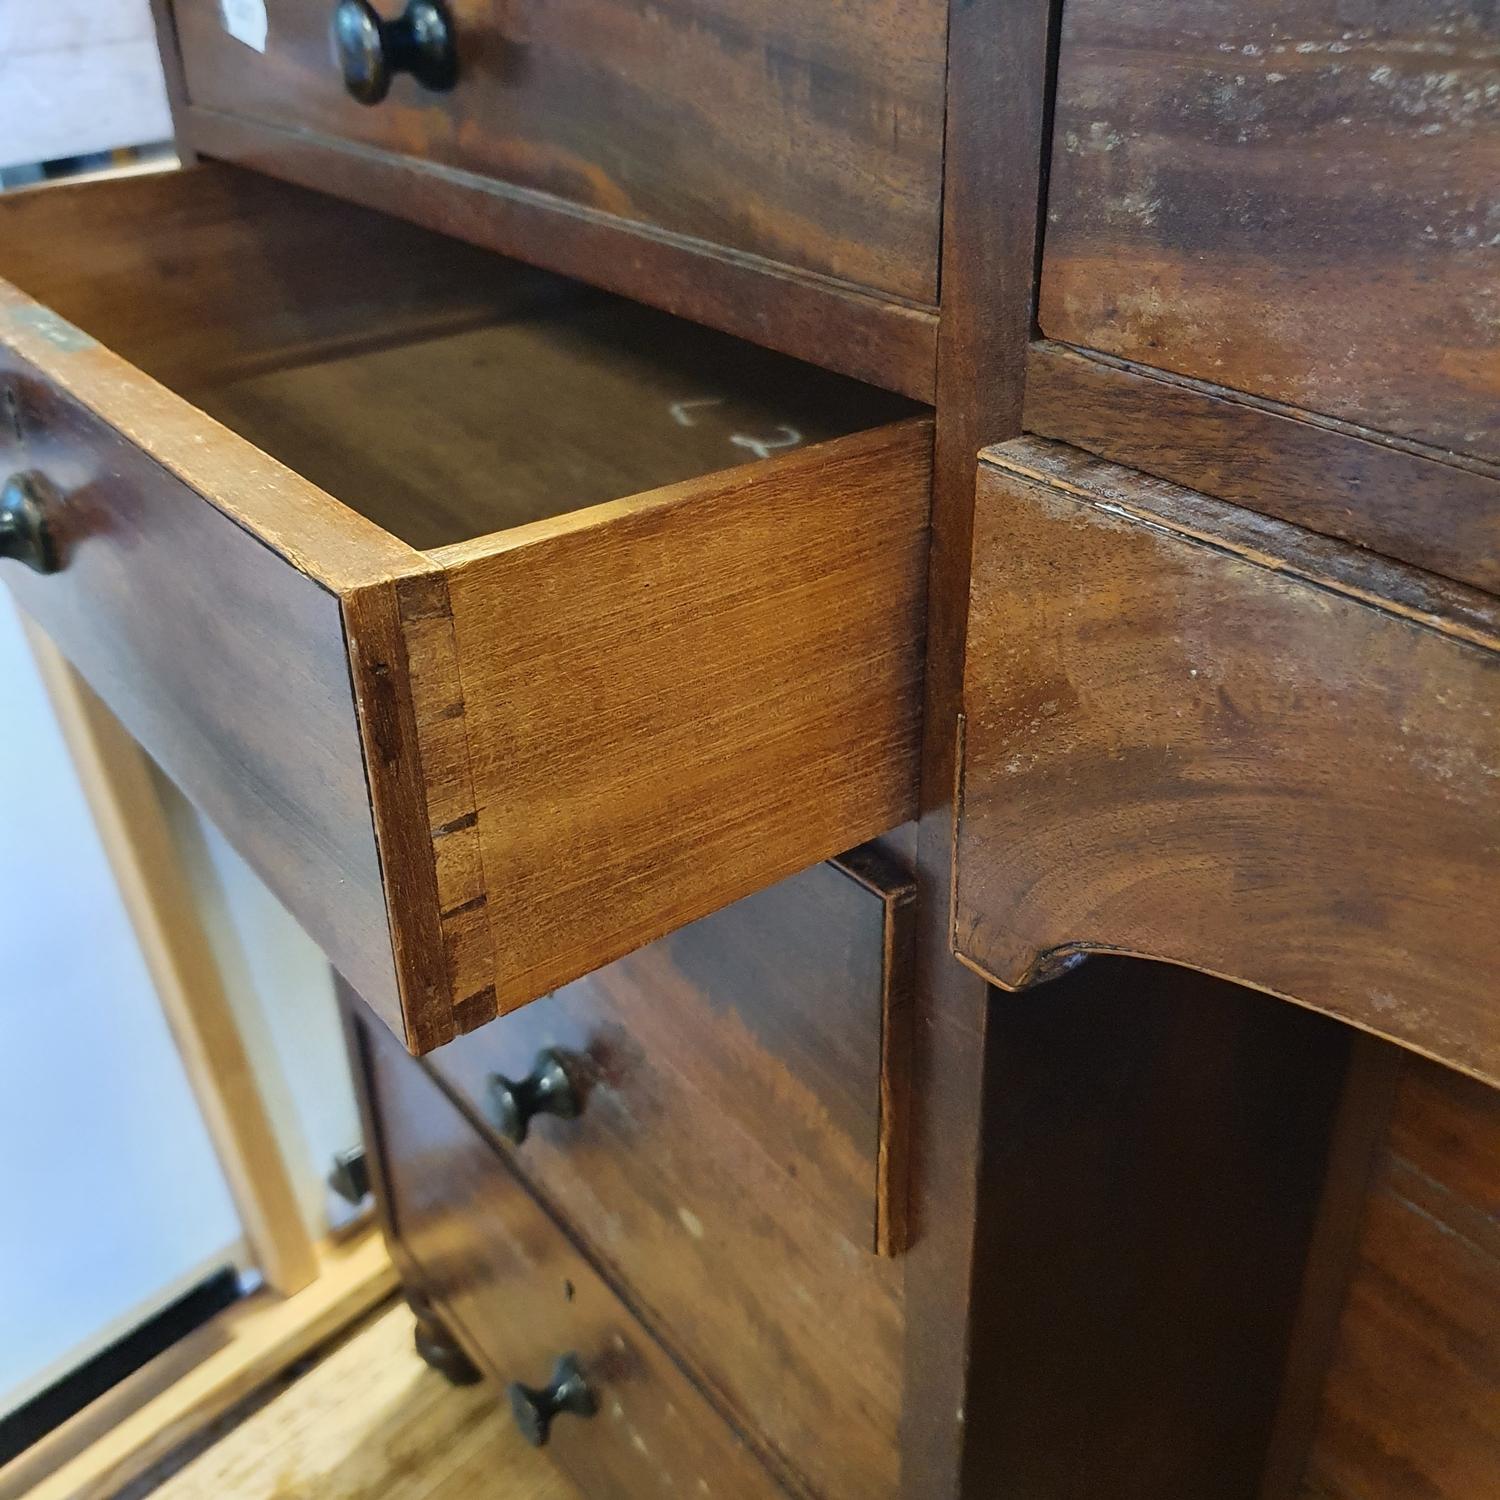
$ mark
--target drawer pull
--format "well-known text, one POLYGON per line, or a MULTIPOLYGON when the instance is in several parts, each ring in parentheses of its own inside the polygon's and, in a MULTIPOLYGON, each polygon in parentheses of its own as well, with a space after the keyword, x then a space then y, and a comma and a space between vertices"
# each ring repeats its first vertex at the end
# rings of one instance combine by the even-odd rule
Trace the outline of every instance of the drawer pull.
POLYGON ((545 1048, 536 1055, 531 1073, 519 1082, 497 1073, 489 1075, 486 1088, 487 1113, 491 1123, 505 1138, 518 1145, 525 1141, 531 1119, 538 1114, 550 1114, 563 1119, 575 1119, 581 1112, 581 1102, 559 1052, 545 1048))
POLYGON ((540 1390, 515 1381, 507 1389, 516 1424, 526 1441, 534 1447, 542 1447, 547 1442, 553 1418, 562 1413, 570 1413, 587 1419, 597 1412, 597 1402, 586 1381, 575 1354, 561 1356, 555 1367, 551 1383, 540 1390))
POLYGON ((339 0, 332 21, 333 48, 348 93, 361 104, 376 105, 387 96, 393 75, 405 71, 427 90, 444 93, 454 87, 458 71, 452 24, 441 0, 410 0, 401 17, 384 22, 367 0, 339 0))
POLYGON ((62 566, 49 519, 61 500, 54 486, 40 473, 29 471, 10 476, 0 494, 0 557, 20 561, 40 573, 55 573, 62 566))

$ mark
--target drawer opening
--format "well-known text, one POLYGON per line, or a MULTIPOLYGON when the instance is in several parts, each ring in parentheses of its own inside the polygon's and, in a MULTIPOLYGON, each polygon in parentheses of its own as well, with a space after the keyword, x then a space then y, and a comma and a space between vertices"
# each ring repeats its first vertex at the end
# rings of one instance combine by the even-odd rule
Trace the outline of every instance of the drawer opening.
MULTIPOLYGON (((190 392, 195 404, 402 540, 420 549, 437 548, 682 481, 881 424, 919 410, 914 403, 617 298, 562 282, 485 326, 287 365, 190 392)), ((496 261, 495 275, 534 274, 496 261)))
POLYGON ((424 551, 462 542, 887 424, 922 409, 916 402, 315 192, 216 164, 147 177, 38 190, 0 203, 0 251, 7 280, 402 542, 424 551))

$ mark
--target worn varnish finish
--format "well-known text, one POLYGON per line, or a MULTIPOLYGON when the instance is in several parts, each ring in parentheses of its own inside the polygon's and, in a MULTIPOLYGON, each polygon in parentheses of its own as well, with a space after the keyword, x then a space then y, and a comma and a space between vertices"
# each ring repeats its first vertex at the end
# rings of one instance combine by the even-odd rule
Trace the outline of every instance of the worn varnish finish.
POLYGON ((1470 1500, 1493 1491, 1500 1468, 1500 1147, 1500 1093, 1416 1059, 1409 1059, 1399 1086, 1389 1137, 1368 1202, 1349 1278, 1338 1341, 1328 1372, 1322 1411, 1300 1493, 1304 1500, 1470 1500))
MULTIPOLYGON (((44 579, 7 564, 29 606, 163 763, 223 825, 372 1005, 418 1049, 427 1048, 766 884, 902 821, 914 801, 930 428, 922 417, 886 424, 893 398, 871 392, 867 409, 849 384, 751 349, 740 380, 733 343, 639 312, 590 329, 566 285, 462 250, 392 336, 417 348, 406 385, 365 383, 362 362, 390 369, 360 295, 320 301, 318 279, 289 276, 274 206, 218 169, 178 174, 178 193, 206 175, 212 209, 238 222, 215 236, 234 289, 201 305, 173 290, 177 310, 248 333, 254 358, 205 370, 213 350, 185 341, 160 372, 278 453, 281 445, 356 506, 368 490, 375 521, 348 507, 16 291, 3 302, 17 469, 45 462, 70 498, 63 507, 67 567, 44 579), (510 363, 538 377, 510 380, 509 417, 523 433, 498 508, 482 480, 504 438, 480 421, 469 387, 510 363), (446 445, 446 504, 420 507, 426 407, 446 445), (102 543, 126 525, 161 586, 146 589, 102 543), (569 443, 573 396, 613 435, 569 443), (261 313, 285 321, 285 365, 270 371, 261 313), (363 445, 342 459, 343 418, 364 391, 363 445), (375 520, 424 539, 464 540, 423 555, 375 520), (803 449, 797 423, 850 436, 803 449), (515 335, 468 333, 477 309, 515 335)), ((18 255, 32 291, 78 305, 106 338, 114 326, 104 299, 83 292, 69 256, 18 255)), ((9 201, 0 217, 22 238, 29 202, 54 230, 60 202, 45 189, 9 201)), ((131 349, 153 345, 157 321, 122 301, 122 330, 131 349)), ((304 193, 275 185, 294 225, 330 232, 304 193)), ((423 232, 402 227, 379 264, 396 278, 423 232)), ((150 182, 135 232, 151 237, 165 185, 150 182)), ((357 236, 370 216, 329 202, 357 236)), ((151 258, 169 281, 171 238, 151 258)), ((86 219, 87 191, 66 196, 86 219)))
POLYGON ((559 1355, 576 1353, 600 1407, 594 1418, 558 1417, 547 1449, 588 1495, 640 1497, 705 1494, 769 1500, 784 1493, 743 1442, 698 1393, 653 1338, 585 1261, 422 1068, 380 1027, 355 1019, 366 1085, 379 1122, 380 1180, 401 1253, 477 1362, 502 1388, 513 1380, 543 1387, 559 1355))
POLYGON ((1005 984, 1022 984, 1061 955, 1098 948, 1166 958, 1223 974, 1322 1009, 1491 1080, 1500 1080, 1500 1017, 1480 976, 1495 972, 1500 833, 1500 609, 1487 597, 1058 447, 1026 440, 990 451, 982 469, 970 632, 954 926, 956 951, 1005 984))
POLYGON ((900 951, 909 939, 911 885, 868 849, 839 864, 821 865, 705 919, 432 1054, 430 1064, 483 1122, 488 1076, 525 1077, 541 1048, 560 1050, 584 1104, 576 1120, 537 1115, 523 1144, 501 1147, 535 1190, 581 1238, 693 1372, 821 1496, 859 1500, 896 1493, 900 1399, 901 1267, 875 1255, 877 1185, 902 1198, 907 1184, 878 1177, 901 1157, 905 1118, 890 1119, 881 1090, 883 1056, 907 1046, 883 1021, 906 1004, 900 951))
POLYGON ((1343 423, 1272 403, 1241 398, 1223 388, 1043 340, 1030 349, 1025 404, 1025 429, 1136 469, 1482 588, 1500 591, 1500 467, 1475 461, 1462 462, 1343 423))
MULTIPOLYGON (((474 174, 534 194, 920 302, 935 302, 944 87, 945 8, 941 0, 862 0, 843 6, 751 0, 642 7, 615 0, 567 0, 496 7, 485 0, 450 0, 460 73, 452 93, 430 94, 402 76, 379 107, 363 107, 347 96, 329 48, 327 0, 269 0, 268 50, 260 57, 227 34, 217 0, 174 0, 188 98, 195 107, 321 134, 409 158, 429 171, 474 174)), ((342 169, 338 154, 328 153, 323 178, 336 191, 342 169)))
POLYGON ((1482 0, 1381 5, 1234 0, 1208 7, 1185 0, 1070 0, 1064 8, 1040 323, 1045 335, 1464 454, 1500 458, 1500 196, 1500 20, 1482 0))

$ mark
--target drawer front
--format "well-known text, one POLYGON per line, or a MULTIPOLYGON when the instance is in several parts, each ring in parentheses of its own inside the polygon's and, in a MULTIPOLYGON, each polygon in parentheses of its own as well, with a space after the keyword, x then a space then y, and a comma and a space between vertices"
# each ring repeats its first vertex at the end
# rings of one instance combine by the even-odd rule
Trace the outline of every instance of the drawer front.
POLYGON ((911 815, 915 792, 931 428, 925 417, 889 421, 893 398, 566 284, 336 201, 218 167, 129 182, 42 190, 0 204, 0 273, 14 261, 59 307, 0 284, 1 473, 43 475, 60 571, 0 559, 0 574, 144 744, 220 824, 366 999, 414 1049, 422 1052, 911 815), (434 526, 473 521, 473 533, 419 550, 384 527, 415 511, 434 526), (295 457, 371 512, 359 514, 255 444, 295 457), (63 318, 78 310, 121 340, 131 364, 63 318), (361 269, 345 276, 331 248, 357 243, 361 269), (777 420, 777 400, 806 403, 797 428, 777 420), (503 390, 508 425, 473 396, 503 390), (565 420, 554 415, 573 399, 600 418, 565 420), (216 339, 182 337, 184 323, 217 329, 216 339), (538 441, 538 434, 586 433, 577 444, 538 441), (397 279, 414 297, 388 307, 397 279), (256 439, 219 427, 206 406, 256 439))
POLYGON ((1054 445, 1025 440, 989 451, 980 472, 957 832, 954 940, 958 953, 999 982, 1018 985, 1067 955, 1098 948, 1172 960, 1261 987, 1339 1016, 1492 1081, 1500 1081, 1500 1017, 1489 982, 1500 956, 1493 914, 1500 906, 1500 610, 1491 598, 1054 445))
MULTIPOLYGON (((176 0, 173 5, 189 100, 197 107, 336 138, 488 178, 617 220, 634 222, 924 303, 935 303, 947 8, 941 0, 858 0, 839 6, 766 0, 697 0, 665 9, 609 0, 528 0, 500 7, 485 0, 455 0, 448 6, 459 70, 452 92, 430 92, 399 75, 383 103, 367 108, 348 96, 328 41, 335 0, 269 0, 263 56, 232 35, 218 0, 176 0)), ((389 18, 402 8, 383 0, 378 9, 389 18)))
POLYGON ((783 1493, 752 1455, 566 1240, 422 1069, 379 1027, 359 1026, 368 1089, 378 1118, 380 1165, 389 1213, 401 1246, 420 1268, 423 1289, 436 1299, 484 1370, 499 1383, 545 1386, 560 1355, 575 1354, 598 1408, 595 1416, 557 1416, 548 1449, 590 1498, 625 1500, 672 1495, 720 1496, 730 1500, 768 1500, 783 1493))
POLYGON ((901 1263, 874 1254, 877 1204, 903 1198, 904 1125, 896 1079, 905 1054, 905 962, 913 887, 867 850, 813 869, 736 904, 431 1055, 431 1066, 495 1132, 490 1077, 523 1079, 542 1048, 560 1056, 582 1109, 575 1119, 537 1113, 522 1144, 503 1146, 514 1166, 588 1243, 694 1372, 820 1496, 861 1500, 896 1493, 900 1379, 901 1263))
POLYGON ((1069 0, 1064 9, 1039 319, 1046 336, 1429 445, 1440 453, 1500 458, 1500 327, 1494 295, 1500 276, 1500 215, 1493 186, 1500 168, 1500 20, 1486 0, 1353 7, 1338 0, 1230 0, 1211 6, 1180 0, 1069 0))

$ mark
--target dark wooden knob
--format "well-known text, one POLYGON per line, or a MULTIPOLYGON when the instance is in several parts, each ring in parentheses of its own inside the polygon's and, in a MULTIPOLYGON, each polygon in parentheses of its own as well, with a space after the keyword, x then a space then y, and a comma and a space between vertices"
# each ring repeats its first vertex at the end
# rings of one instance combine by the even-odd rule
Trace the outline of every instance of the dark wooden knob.
POLYGON ((514 1418, 523 1437, 534 1447, 541 1447, 547 1442, 552 1422, 557 1415, 567 1412, 584 1418, 593 1416, 597 1410, 597 1402, 587 1383, 576 1356, 570 1353, 561 1357, 556 1364, 550 1384, 540 1390, 515 1381, 507 1388, 514 1418))
POLYGON ((62 566, 52 522, 60 503, 60 495, 45 477, 34 470, 11 475, 0 492, 0 557, 20 561, 40 573, 56 572, 62 566))
POLYGON ((333 15, 332 34, 334 52, 348 93, 363 105, 375 105, 386 97, 394 74, 405 72, 430 91, 444 92, 454 88, 458 70, 452 23, 441 0, 410 0, 402 16, 384 22, 368 0, 339 0, 333 15))
POLYGON ((500 1133, 516 1145, 525 1141, 531 1119, 538 1114, 549 1114, 566 1119, 576 1118, 581 1111, 581 1103, 560 1054, 552 1049, 544 1049, 536 1055, 531 1073, 519 1082, 500 1074, 491 1074, 487 1081, 487 1111, 490 1121, 500 1133))

